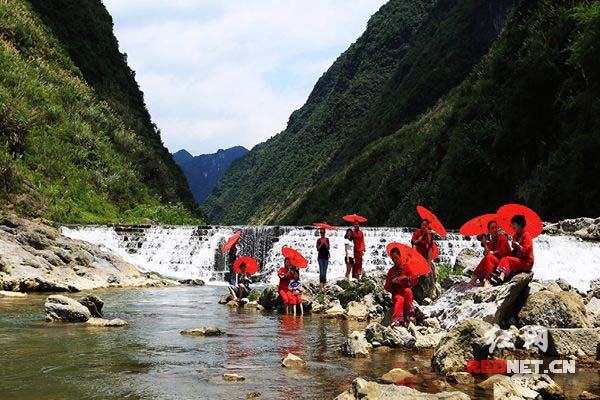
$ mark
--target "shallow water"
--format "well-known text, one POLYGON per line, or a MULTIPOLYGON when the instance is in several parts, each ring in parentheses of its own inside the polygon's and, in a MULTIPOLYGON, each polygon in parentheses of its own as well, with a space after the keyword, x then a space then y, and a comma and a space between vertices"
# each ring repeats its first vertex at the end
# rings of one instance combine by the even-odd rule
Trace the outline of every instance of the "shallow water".
MULTIPOLYGON (((223 287, 208 286, 152 289, 104 290, 95 292, 105 301, 105 317, 120 317, 129 321, 128 328, 86 328, 76 324, 47 324, 43 322, 43 305, 46 295, 31 294, 25 299, 0 300, 0 399, 142 399, 199 399, 242 399, 252 392, 260 392, 262 399, 322 399, 333 398, 348 387, 351 381, 358 376, 376 378, 394 367, 410 368, 417 365, 421 372, 419 377, 408 384, 420 390, 436 392, 432 382, 437 376, 429 370, 429 355, 397 351, 373 354, 369 359, 352 359, 340 356, 336 351, 349 332, 366 327, 364 323, 330 320, 307 316, 302 319, 227 307, 216 303, 223 287), (209 338, 180 336, 180 329, 216 325, 228 333, 223 337, 209 338), (307 363, 306 369, 290 370, 280 367, 280 360, 289 351, 301 356, 307 363), (223 373, 236 373, 247 378, 240 383, 223 382, 223 373)), ((579 370, 576 376, 552 376, 575 397, 584 389, 600 393, 599 371, 579 370)), ((488 398, 484 392, 474 392, 472 388, 456 386, 476 398, 488 398)))

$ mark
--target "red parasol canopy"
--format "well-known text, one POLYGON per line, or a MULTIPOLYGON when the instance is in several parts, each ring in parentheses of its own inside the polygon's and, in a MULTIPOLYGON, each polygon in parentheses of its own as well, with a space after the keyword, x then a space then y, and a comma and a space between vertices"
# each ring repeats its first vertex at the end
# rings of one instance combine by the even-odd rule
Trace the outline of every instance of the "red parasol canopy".
POLYGON ((429 227, 443 237, 448 236, 444 227, 437 217, 429 210, 422 206, 417 206, 417 211, 421 218, 429 220, 429 227))
POLYGON ((235 243, 237 243, 241 235, 241 231, 239 230, 236 232, 230 237, 222 248, 222 251, 223 253, 230 249, 235 243))
POLYGON ((313 223, 312 225, 316 227, 323 228, 323 229, 336 231, 338 229, 325 223, 313 223))
POLYGON ((498 222, 498 218, 497 214, 485 214, 474 218, 463 224, 459 231, 462 235, 467 236, 474 236, 483 234, 487 233, 488 229, 487 226, 490 221, 494 221, 498 222))
POLYGON ((285 258, 289 258, 292 265, 298 268, 306 268, 308 265, 308 261, 297 251, 291 248, 287 247, 283 247, 282 249, 282 253, 285 258))
POLYGON ((413 248, 397 242, 392 242, 386 246, 386 251, 389 257, 391 252, 392 248, 397 248, 400 250, 401 258, 403 263, 409 265, 414 274, 418 275, 422 275, 426 274, 430 272, 430 266, 427 260, 419 253, 413 248))
POLYGON ((347 215, 343 217, 344 220, 348 222, 354 223, 355 222, 363 223, 367 221, 367 219, 366 218, 356 214, 351 214, 353 215, 347 215))
POLYGON ((244 263, 246 268, 246 272, 251 275, 255 274, 258 270, 259 267, 257 261, 251 257, 245 256, 237 259, 234 263, 233 268, 236 273, 241 273, 241 264, 244 263))
POLYGON ((537 213, 528 207, 518 204, 508 204, 499 208, 497 212, 499 226, 507 233, 512 236, 514 236, 516 232, 512 229, 510 221, 513 216, 518 215, 522 215, 525 217, 526 223, 524 230, 530 233, 533 239, 542 233, 543 228, 543 224, 541 219, 537 213))

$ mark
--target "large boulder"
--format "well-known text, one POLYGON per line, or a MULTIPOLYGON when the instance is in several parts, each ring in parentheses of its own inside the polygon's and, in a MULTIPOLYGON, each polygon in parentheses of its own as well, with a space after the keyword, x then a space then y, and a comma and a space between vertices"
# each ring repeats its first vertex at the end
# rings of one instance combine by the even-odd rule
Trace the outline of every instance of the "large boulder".
POLYGON ((510 377, 503 375, 494 375, 478 385, 481 388, 489 390, 490 386, 493 388, 493 395, 495 400, 536 399, 544 399, 561 400, 566 398, 563 391, 548 375, 542 374, 517 374, 510 377))
POLYGON ((438 298, 442 294, 442 289, 440 285, 435 280, 432 273, 427 274, 419 276, 418 279, 419 281, 417 285, 412 288, 414 300, 420 304, 427 298, 434 300, 438 298))
POLYGON ((268 285, 270 286, 265 287, 260 296, 258 300, 258 303, 263 306, 267 310, 271 310, 277 308, 281 302, 277 289, 277 286, 273 285, 268 285))
POLYGON ((95 295, 91 294, 83 297, 78 300, 78 302, 85 306, 90 312, 93 317, 101 318, 103 315, 102 310, 104 303, 100 298, 95 295))
POLYGON ((589 322, 592 327, 600 327, 600 298, 593 297, 586 305, 586 311, 589 322))
POLYGON ((468 319, 452 328, 448 332, 441 340, 431 359, 431 365, 434 370, 448 375, 454 372, 462 372, 466 370, 466 360, 478 360, 487 359, 489 352, 489 345, 487 342, 487 336, 491 330, 496 329, 490 323, 476 319, 468 319))
POLYGON ((369 343, 371 343, 374 347, 381 346, 394 347, 392 348, 403 347, 412 348, 416 340, 406 328, 402 327, 387 327, 375 322, 370 324, 365 331, 365 337, 369 343))
POLYGON ((46 299, 45 306, 46 320, 49 321, 74 322, 85 322, 91 318, 91 314, 87 307, 73 299, 60 295, 51 295, 46 299))
POLYGON ((567 291, 560 291, 558 294, 548 290, 544 290, 533 294, 528 297, 524 305, 518 314, 519 323, 522 325, 541 325, 550 328, 584 328, 589 326, 586 314, 586 309, 581 297, 573 292, 567 291))
POLYGON ((366 340, 365 336, 365 332, 353 331, 346 340, 340 345, 341 352, 345 355, 356 358, 361 357, 367 357, 372 349, 372 345, 366 340))
POLYGON ((475 287, 467 283, 455 285, 446 292, 433 304, 429 306, 420 306, 419 310, 425 314, 425 318, 436 317, 443 328, 448 329, 470 318, 476 318, 493 324, 508 325, 507 320, 515 317, 527 294, 528 285, 534 275, 530 273, 522 273, 515 276, 508 282, 502 285, 488 288, 475 287))
POLYGON ((467 400, 471 398, 464 393, 456 391, 452 392, 443 392, 435 394, 424 393, 405 386, 399 386, 392 384, 382 384, 360 378, 356 378, 352 383, 351 387, 336 398, 338 400, 356 400, 360 399, 369 400, 376 400, 380 399, 393 400, 436 400, 440 399, 451 400, 467 400))
POLYGON ((566 357, 573 356, 581 358, 596 358, 600 359, 600 328, 584 328, 572 329, 552 328, 548 330, 548 349, 546 353, 547 355, 566 357))

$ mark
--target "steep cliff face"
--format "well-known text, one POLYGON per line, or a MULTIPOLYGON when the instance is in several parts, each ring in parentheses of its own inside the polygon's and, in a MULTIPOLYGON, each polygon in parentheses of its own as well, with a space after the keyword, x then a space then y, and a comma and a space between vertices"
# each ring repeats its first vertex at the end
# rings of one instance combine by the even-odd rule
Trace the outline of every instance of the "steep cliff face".
POLYGON ((183 171, 196 201, 201 205, 210 193, 218 181, 234 161, 248 153, 247 149, 241 146, 236 146, 225 150, 221 149, 215 153, 199 155, 195 157, 185 150, 181 150, 173 154, 173 158, 183 171))
POLYGON ((197 210, 182 174, 161 142, 160 133, 151 122, 133 73, 127 66, 112 32, 112 20, 99 0, 46 2, 10 0, 0 4, 0 126, 4 139, 0 145, 0 198, 3 206, 13 208, 23 214, 43 217, 63 222, 100 222, 115 221, 134 222, 149 218, 165 222, 199 222, 197 210))
MULTIPOLYGON (((405 124, 413 121, 466 78, 473 68, 489 50, 515 1, 509 0, 491 2, 476 0, 460 1, 392 0, 371 17, 365 32, 332 66, 319 80, 304 106, 292 114, 286 130, 266 142, 256 146, 250 153, 233 164, 217 185, 205 203, 205 208, 212 220, 227 223, 253 222, 257 223, 306 222, 299 205, 311 200, 306 197, 316 187, 344 169, 370 144, 393 133, 405 124)), ((340 215, 328 211, 343 197, 356 195, 363 190, 351 183, 341 191, 324 200, 320 217, 336 217, 340 215)))

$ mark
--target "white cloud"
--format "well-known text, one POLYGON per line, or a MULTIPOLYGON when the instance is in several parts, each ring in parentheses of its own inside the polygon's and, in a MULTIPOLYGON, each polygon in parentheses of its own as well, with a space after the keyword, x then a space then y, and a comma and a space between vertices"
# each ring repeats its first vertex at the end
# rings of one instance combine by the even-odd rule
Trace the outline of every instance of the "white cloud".
POLYGON ((172 152, 184 147, 194 154, 213 152, 218 149, 240 144, 249 148, 284 129, 291 112, 302 105, 317 79, 331 64, 364 30, 369 18, 386 0, 256 0, 198 1, 184 0, 168 1, 148 0, 142 1, 104 0, 105 4, 113 17, 121 51, 127 53, 130 66, 134 69, 152 116, 162 132, 164 142, 172 152))

